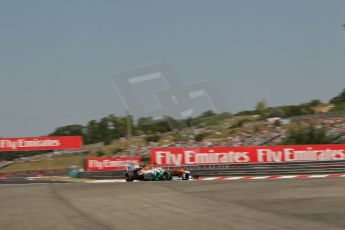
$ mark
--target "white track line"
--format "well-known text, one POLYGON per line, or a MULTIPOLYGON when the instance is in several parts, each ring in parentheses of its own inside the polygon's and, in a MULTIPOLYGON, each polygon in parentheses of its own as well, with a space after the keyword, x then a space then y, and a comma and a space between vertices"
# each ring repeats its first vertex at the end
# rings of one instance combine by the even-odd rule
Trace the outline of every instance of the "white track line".
POLYGON ((250 178, 252 180, 257 180, 266 179, 270 177, 268 176, 259 176, 250 178))
POLYGON ((309 176, 309 178, 324 178, 330 176, 328 175, 313 175, 309 176))
POLYGON ((123 179, 118 180, 120 179, 115 179, 117 180, 99 180, 89 181, 85 183, 123 183, 127 181, 123 179))
POLYGON ((290 176, 280 176, 275 179, 292 179, 298 177, 297 175, 292 175, 294 176, 288 175, 290 176))
MULTIPOLYGON (((235 180, 264 180, 269 179, 267 180, 276 179, 298 179, 302 178, 303 179, 324 178, 332 178, 345 177, 345 174, 321 174, 317 175, 284 175, 278 176, 280 175, 270 176, 249 176, 229 177, 208 177, 196 179, 192 179, 188 181, 213 181, 222 180, 226 181, 235 180)), ((94 180, 96 181, 91 181, 85 183, 123 183, 127 181, 123 180, 94 180)), ((137 182, 139 181, 135 181, 133 182, 137 182)))
MULTIPOLYGON (((312 175, 283 175, 261 176, 243 176, 233 177, 235 176, 229 177, 207 177, 188 180, 191 181, 221 181, 242 180, 267 180, 288 179, 304 179, 329 178, 327 179, 336 178, 344 178, 345 174, 316 174, 312 175)), ((110 179, 107 179, 103 180, 80 181, 80 183, 125 183, 126 181, 127 180, 121 179, 116 179, 108 180, 110 179)), ((44 177, 28 177, 27 179, 30 181, 42 179, 44 179, 44 177)), ((1 180, 6 178, 0 178, 0 182, 1 180)), ((136 182, 142 182, 140 181, 133 181, 136 182)))
POLYGON ((244 178, 242 177, 229 177, 227 178, 223 179, 225 180, 239 180, 244 178))
POLYGON ((204 178, 200 178, 200 180, 207 181, 213 180, 217 180, 221 178, 219 177, 208 177, 204 178))

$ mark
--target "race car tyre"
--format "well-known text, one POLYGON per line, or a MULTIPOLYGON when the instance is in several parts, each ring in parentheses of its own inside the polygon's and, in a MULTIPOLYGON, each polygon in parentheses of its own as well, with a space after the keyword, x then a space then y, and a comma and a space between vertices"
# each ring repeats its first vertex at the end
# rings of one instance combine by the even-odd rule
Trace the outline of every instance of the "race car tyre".
POLYGON ((166 181, 171 180, 171 176, 170 173, 166 172, 164 172, 162 178, 162 180, 166 181))
POLYGON ((130 176, 128 172, 127 174, 126 172, 125 177, 126 182, 133 182, 133 177, 132 179, 131 174, 130 176))
POLYGON ((182 180, 189 180, 190 179, 190 175, 189 174, 185 174, 182 176, 182 180))

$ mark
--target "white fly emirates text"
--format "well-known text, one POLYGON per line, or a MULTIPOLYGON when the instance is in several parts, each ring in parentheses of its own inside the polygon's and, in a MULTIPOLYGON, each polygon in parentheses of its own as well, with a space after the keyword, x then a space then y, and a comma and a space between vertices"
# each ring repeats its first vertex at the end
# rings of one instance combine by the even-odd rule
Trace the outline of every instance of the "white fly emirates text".
POLYGON ((274 151, 268 148, 259 148, 252 152, 241 151, 217 152, 210 150, 204 152, 189 150, 185 150, 180 153, 172 153, 169 151, 157 151, 154 153, 155 163, 162 165, 183 165, 206 164, 220 164, 243 163, 271 163, 288 162, 311 161, 345 160, 345 150, 335 150, 331 149, 315 150, 311 147, 309 147, 304 150, 296 150, 293 148, 285 148, 279 151, 274 151))
POLYGON ((139 164, 139 162, 138 161, 130 160, 110 160, 106 159, 104 160, 89 160, 88 163, 88 168, 93 169, 100 169, 98 170, 109 168, 125 167, 130 164, 139 164))
POLYGON ((41 140, 35 139, 29 140, 23 139, 13 140, 1 139, 0 142, 0 149, 6 149, 19 150, 22 148, 29 148, 48 147, 59 147, 61 143, 60 144, 60 140, 49 140, 51 139, 45 140, 41 140))

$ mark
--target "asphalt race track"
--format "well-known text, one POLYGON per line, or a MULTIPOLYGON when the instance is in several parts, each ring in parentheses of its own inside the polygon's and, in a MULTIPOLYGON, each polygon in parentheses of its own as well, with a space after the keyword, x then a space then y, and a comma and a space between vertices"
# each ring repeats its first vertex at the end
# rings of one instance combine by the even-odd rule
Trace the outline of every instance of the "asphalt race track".
MULTIPOLYGON (((1 179, 0 182, 0 186, 6 184, 13 184, 17 185, 22 184, 38 184, 55 183, 70 183, 67 181, 57 181, 41 179, 37 180, 32 180, 25 178, 13 178, 11 179, 1 179)), ((1 192, 1 188, 0 190, 1 192)))
POLYGON ((156 230, 205 230, 215 229, 268 230, 287 229, 316 230, 345 229, 345 178, 336 179, 286 180, 239 181, 152 182, 134 183, 99 184, 40 184, 0 185, 0 223, 1 229, 8 230, 99 230, 145 229, 156 230))

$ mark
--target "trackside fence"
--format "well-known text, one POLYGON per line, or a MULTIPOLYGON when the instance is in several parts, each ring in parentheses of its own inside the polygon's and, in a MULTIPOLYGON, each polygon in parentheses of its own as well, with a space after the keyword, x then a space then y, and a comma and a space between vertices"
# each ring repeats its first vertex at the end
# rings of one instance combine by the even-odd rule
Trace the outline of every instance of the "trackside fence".
MULTIPOLYGON (((272 163, 250 164, 213 164, 197 165, 175 166, 163 167, 169 169, 183 169, 191 171, 195 175, 202 177, 211 176, 236 176, 269 175, 283 175, 306 174, 322 174, 345 173, 345 160, 341 160, 337 161, 298 162, 288 163, 272 163)), ((80 177, 87 178, 100 179, 119 178, 123 178, 125 171, 120 171, 96 172, 84 172, 80 173, 80 177)))

